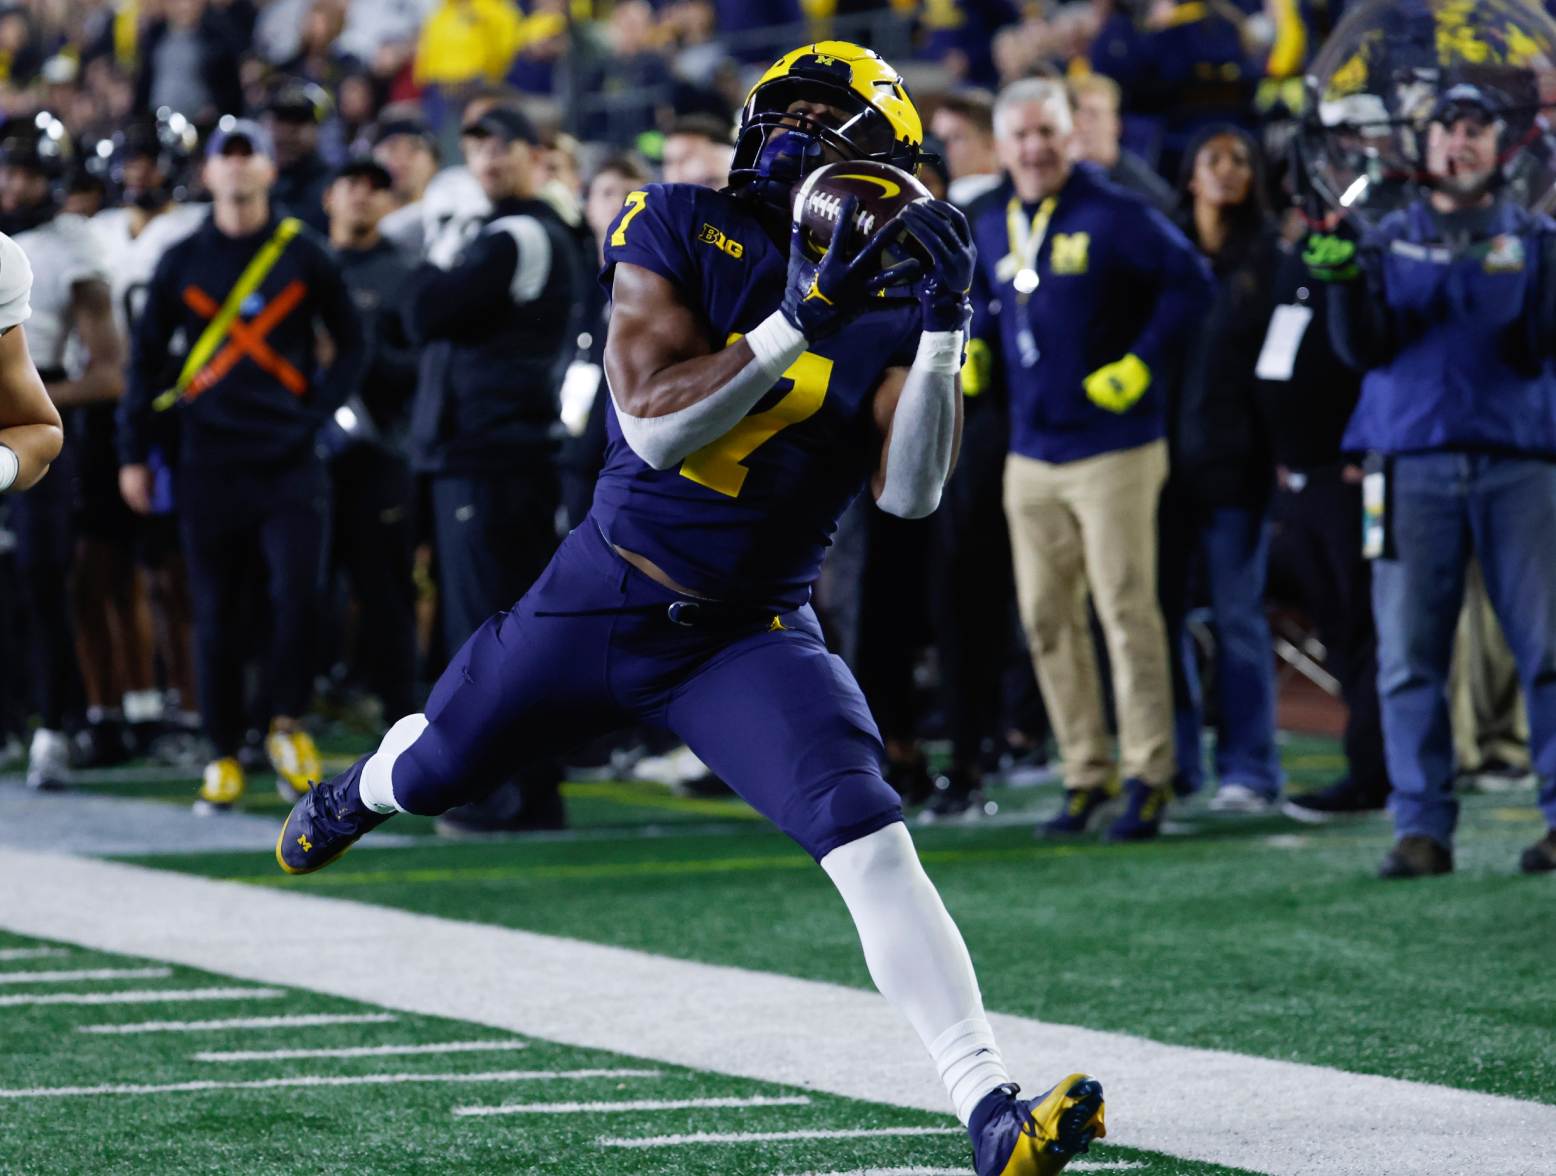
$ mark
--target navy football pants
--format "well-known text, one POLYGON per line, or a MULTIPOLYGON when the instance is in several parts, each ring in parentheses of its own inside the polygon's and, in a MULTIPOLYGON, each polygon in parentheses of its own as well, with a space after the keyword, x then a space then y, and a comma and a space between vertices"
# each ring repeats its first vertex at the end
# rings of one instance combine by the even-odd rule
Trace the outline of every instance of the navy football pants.
POLYGON ((902 818, 898 798, 880 776, 881 740, 861 693, 841 660, 827 651, 809 605, 781 617, 782 629, 763 621, 732 629, 688 628, 671 623, 663 608, 678 597, 626 563, 610 549, 591 517, 568 536, 537 583, 512 610, 489 618, 458 652, 433 689, 426 708, 427 728, 393 762, 395 800, 407 811, 431 815, 479 798, 500 783, 518 762, 638 721, 664 726, 682 738, 710 769, 816 858, 902 818))

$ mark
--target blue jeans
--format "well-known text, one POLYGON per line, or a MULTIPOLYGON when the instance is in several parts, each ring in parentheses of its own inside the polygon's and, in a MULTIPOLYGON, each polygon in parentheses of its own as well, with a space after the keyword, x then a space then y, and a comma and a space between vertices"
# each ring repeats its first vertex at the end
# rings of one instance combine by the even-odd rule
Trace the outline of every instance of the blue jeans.
POLYGON ((1548 823, 1556 828, 1556 463, 1509 457, 1441 453, 1398 456, 1392 468, 1392 558, 1376 560, 1373 575, 1373 605, 1378 632, 1379 688, 1387 764, 1395 790, 1391 803, 1399 836, 1426 836, 1450 846, 1459 808, 1452 794, 1455 760, 1447 698, 1448 677, 1468 560, 1472 554, 1480 561, 1488 594, 1517 664, 1529 716, 1532 762, 1541 780, 1539 803, 1548 823))
MULTIPOLYGON (((1203 560, 1216 639, 1216 689, 1220 721, 1216 738, 1215 767, 1219 784, 1237 783, 1273 800, 1280 792, 1282 778, 1275 738, 1275 686, 1271 636, 1263 605, 1270 539, 1264 510, 1216 506, 1202 511, 1190 533, 1191 550, 1203 560)), ((1168 621, 1181 675, 1176 685, 1175 729, 1181 782, 1190 790, 1198 789, 1203 773, 1198 747, 1204 709, 1193 648, 1181 615, 1168 621)))

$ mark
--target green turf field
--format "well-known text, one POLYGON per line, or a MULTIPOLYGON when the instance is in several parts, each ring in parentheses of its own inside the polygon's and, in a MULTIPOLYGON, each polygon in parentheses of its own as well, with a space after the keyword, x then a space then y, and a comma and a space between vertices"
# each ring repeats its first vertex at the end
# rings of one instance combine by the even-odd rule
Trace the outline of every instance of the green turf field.
MULTIPOLYGON (((1556 879, 1517 875, 1517 852, 1541 833, 1531 791, 1466 797, 1455 876, 1384 884, 1372 873, 1391 836, 1383 817, 1312 828, 1283 819, 1212 816, 1199 801, 1180 806, 1162 842, 1130 847, 1036 841, 1031 821, 1056 803, 1051 790, 999 792, 1000 818, 969 826, 914 828, 927 866, 968 939, 990 1010, 1152 1039, 1556 1104, 1556 1023, 1548 988, 1556 879)), ((527 1040, 524 1051, 200 1062, 194 1052, 492 1040, 493 1029, 399 1013, 395 1021, 290 1029, 101 1035, 76 1033, 79 1024, 363 1010, 339 999, 297 992, 275 1000, 121 1006, 6 1005, 3 999, 34 987, 0 983, 0 1088, 259 1080, 277 1077, 657 1068, 661 1077, 339 1085, 0 1099, 0 1171, 448 1171, 721 1173, 966 1172, 966 1142, 955 1133, 624 1148, 602 1147, 602 1137, 950 1126, 946 1117, 646 1062, 619 1055, 527 1040), (810 1099, 802 1105, 456 1117, 454 1107, 516 1103, 754 1098, 810 1099)), ((733 799, 683 800, 646 784, 577 781, 566 786, 574 833, 480 841, 439 840, 424 822, 399 817, 383 830, 414 834, 408 844, 374 849, 371 839, 326 872, 298 880, 281 875, 267 852, 138 855, 127 860, 155 868, 650 951, 659 955, 869 988, 852 927, 825 878, 804 855, 733 799)), ((1099 1171, 1206 1173, 1232 1170, 1100 1144, 1087 1159, 1099 1171)), ((1296 789, 1332 779, 1340 760, 1326 741, 1291 740, 1286 767, 1296 789)), ((188 804, 189 781, 104 777, 94 791, 188 804)), ((1 965, 0 970, 154 966, 76 951, 1 965)), ((233 982, 175 967, 172 978, 53 985, 76 992, 120 987, 219 986, 233 982)), ((279 817, 286 806, 257 780, 249 808, 279 817)), ((0 934, 0 952, 35 943, 0 934)))
MULTIPOLYGON (((268 998, 99 1005, 0 1005, 0 1171, 8 1173, 426 1173, 638 1173, 697 1176, 845 1171, 862 1167, 965 1171, 966 1139, 950 1118, 519 1038, 451 1020, 396 1014, 314 994, 288 992, 268 998), (842 1132, 845 1137, 631 1148, 603 1143, 698 1133, 763 1133, 842 1132), (146 1025, 341 1014, 380 1020, 331 1025, 151 1029, 146 1025), (557 1111, 555 1104, 680 1103, 703 1100, 759 1101, 763 1105, 557 1111), (418 1046, 424 1052, 350 1057, 254 1057, 260 1053, 418 1046), (552 1104, 546 1113, 493 1109, 552 1104)), ((0 985, 0 999, 105 991, 233 988, 228 979, 174 966, 165 977, 0 985)), ((151 962, 55 946, 55 955, 0 960, 2 972, 156 968, 151 962)), ((1099 1145, 1096 1161, 1144 1176, 1217 1176, 1234 1170, 1099 1145)), ((41 941, 0 933, 0 954, 50 948, 41 941)))

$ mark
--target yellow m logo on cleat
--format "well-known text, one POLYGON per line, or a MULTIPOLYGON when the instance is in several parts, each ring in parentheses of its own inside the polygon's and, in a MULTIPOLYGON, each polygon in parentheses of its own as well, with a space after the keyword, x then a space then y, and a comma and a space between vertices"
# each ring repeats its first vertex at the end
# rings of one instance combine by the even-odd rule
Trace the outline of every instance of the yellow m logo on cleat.
POLYGON ((312 845, 305 835, 300 834, 297 838, 297 842, 304 852, 306 853, 311 851, 312 845))

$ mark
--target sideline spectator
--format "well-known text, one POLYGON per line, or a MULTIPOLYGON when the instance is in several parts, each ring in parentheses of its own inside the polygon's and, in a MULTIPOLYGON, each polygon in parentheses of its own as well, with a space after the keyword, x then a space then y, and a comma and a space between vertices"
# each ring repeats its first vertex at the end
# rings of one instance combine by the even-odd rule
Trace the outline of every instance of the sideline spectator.
POLYGON ((364 683, 381 704, 385 717, 409 713, 415 705, 414 481, 405 452, 408 409, 416 387, 417 357, 403 322, 401 303, 415 261, 381 236, 379 226, 392 203, 390 174, 383 166, 369 158, 349 162, 337 172, 324 197, 330 223, 330 242, 362 322, 365 357, 359 387, 350 393, 325 435, 337 445, 329 465, 333 490, 332 563, 344 571, 358 605, 356 658, 364 683))
POLYGON ((153 485, 147 460, 158 410, 179 412, 178 500, 181 532, 194 603, 201 712, 214 757, 205 770, 195 810, 202 815, 230 810, 244 794, 245 780, 237 756, 243 737, 242 638, 233 622, 256 548, 265 561, 272 622, 269 655, 274 704, 266 746, 284 795, 304 793, 321 774, 317 750, 302 724, 311 690, 313 620, 324 553, 328 487, 314 444, 318 430, 355 386, 362 357, 360 326, 336 264, 325 246, 293 218, 279 216, 269 199, 276 172, 273 146, 259 124, 237 119, 211 137, 204 176, 214 201, 211 216, 199 230, 166 252, 154 273, 135 338, 129 385, 119 413, 120 486, 127 503, 141 515, 151 512, 153 485), (315 376, 316 328, 323 324, 335 353, 329 368, 315 376), (223 323, 227 303, 238 315, 223 323))
POLYGON ((1121 91, 1116 81, 1102 74, 1091 74, 1072 80, 1069 84, 1075 123, 1074 149, 1077 159, 1089 161, 1102 167, 1114 183, 1139 195, 1166 214, 1176 212, 1179 196, 1163 178, 1133 152, 1123 148, 1121 141, 1122 125, 1120 114, 1121 91))
POLYGON ((1157 505, 1167 469, 1163 391, 1190 325, 1209 303, 1210 277, 1203 260, 1166 218, 1108 181, 1094 165, 1070 159, 1071 107, 1062 82, 1033 78, 1007 87, 995 102, 995 135, 1015 192, 1004 207, 987 207, 973 224, 983 281, 999 303, 999 333, 1011 394, 1011 446, 1004 491, 1022 619, 1064 765, 1067 801, 1044 829, 1053 835, 1084 832, 1108 798, 1115 767, 1086 605, 1088 591, 1100 619, 1112 665, 1127 808, 1107 831, 1112 839, 1133 840, 1157 835, 1174 771, 1171 684, 1164 627, 1156 595, 1157 505))
POLYGON ((949 178, 947 198, 965 210, 977 197, 999 185, 1001 177, 993 130, 993 98, 984 91, 965 91, 949 95, 942 100, 930 120, 930 131, 944 146, 944 156, 949 178))
MULTIPOLYGON (((462 140, 470 171, 493 208, 473 239, 454 221, 433 241, 407 292, 406 315, 413 339, 422 346, 420 377, 411 421, 411 454, 415 470, 429 476, 441 578, 439 595, 447 647, 455 651, 494 613, 518 600, 546 563, 556 545, 558 390, 565 362, 573 355, 580 276, 573 235, 548 203, 538 198, 540 137, 524 113, 499 104, 465 122, 462 140)), ((464 831, 558 828, 564 823, 557 766, 550 762, 522 769, 514 786, 444 816, 448 826, 464 831)))
POLYGON ((687 115, 674 122, 665 134, 661 166, 663 182, 692 184, 713 189, 722 189, 728 185, 729 169, 733 156, 730 125, 711 115, 687 115))
POLYGON ((1255 369, 1272 309, 1270 295, 1279 259, 1279 237, 1265 197, 1263 161, 1256 142, 1236 127, 1209 127, 1188 145, 1180 188, 1180 224, 1209 261, 1216 283, 1214 300, 1196 322, 1175 407, 1168 409, 1173 465, 1162 507, 1162 597, 1174 657, 1179 791, 1196 792, 1203 774, 1200 737, 1203 716, 1192 644, 1185 623, 1194 571, 1201 568, 1215 631, 1216 792, 1210 804, 1215 811, 1267 812, 1279 797, 1281 774, 1275 738, 1275 689, 1271 634, 1264 610, 1269 538, 1268 509, 1275 476, 1269 430, 1256 398, 1255 369))
MULTIPOLYGON (((35 702, 40 719, 29 753, 27 783, 34 788, 60 787, 68 782, 70 762, 65 728, 82 718, 82 684, 72 603, 72 580, 80 527, 76 514, 76 484, 94 453, 83 445, 82 418, 96 406, 118 399, 123 389, 124 343, 115 326, 105 265, 96 239, 84 219, 60 211, 54 194, 69 143, 58 122, 44 116, 8 126, 0 147, 0 223, 33 264, 29 347, 50 399, 69 424, 64 448, 55 460, 54 476, 11 504, 25 625, 31 644, 35 702), (73 341, 86 351, 78 367, 68 352, 73 341)), ((106 701, 102 679, 93 678, 93 701, 100 706, 106 701)), ((94 419, 89 435, 102 436, 94 419)))
POLYGON ((1357 246, 1343 237, 1316 238, 1306 254, 1316 277, 1330 282, 1331 330, 1338 353, 1365 375, 1360 402, 1346 432, 1346 448, 1380 455, 1380 555, 1373 567, 1373 603, 1379 643, 1379 684, 1397 840, 1378 870, 1387 879, 1450 873, 1458 810, 1447 684, 1468 559, 1477 557, 1523 681, 1542 813, 1552 829, 1521 856, 1524 872, 1556 871, 1556 382, 1550 367, 1552 322, 1556 322, 1556 283, 1537 280, 1556 268, 1556 225, 1500 196, 1500 173, 1506 161, 1504 104, 1482 87, 1459 83, 1440 92, 1429 117, 1424 154, 1430 193, 1384 221, 1357 246))

